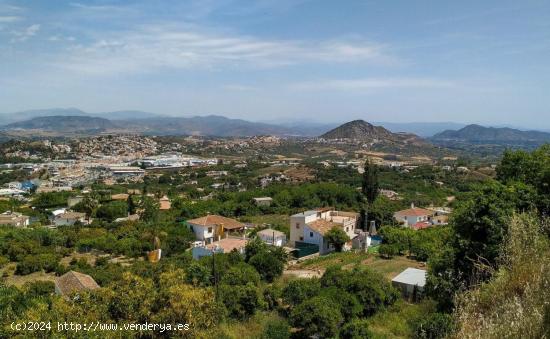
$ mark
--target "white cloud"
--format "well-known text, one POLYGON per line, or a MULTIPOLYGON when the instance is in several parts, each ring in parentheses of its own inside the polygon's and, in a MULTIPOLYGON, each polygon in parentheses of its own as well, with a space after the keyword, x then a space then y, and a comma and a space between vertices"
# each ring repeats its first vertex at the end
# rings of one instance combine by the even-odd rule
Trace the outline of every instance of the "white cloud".
POLYGON ((39 31, 41 26, 38 24, 34 24, 32 25, 27 27, 26 29, 18 31, 12 31, 12 35, 15 37, 12 40, 12 42, 18 41, 20 42, 28 40, 31 37, 35 36, 38 31, 39 31))
POLYGON ((289 87, 294 90, 364 90, 384 88, 447 88, 456 86, 453 82, 438 79, 428 78, 363 78, 361 79, 354 79, 322 80, 307 82, 303 82, 292 84, 289 87))
POLYGON ((19 16, 0 16, 0 23, 10 23, 20 21, 22 18, 19 16))
POLYGON ((205 32, 194 27, 186 27, 170 25, 153 25, 130 31, 106 33, 89 44, 72 46, 68 54, 63 56, 63 61, 58 64, 80 72, 97 73, 143 72, 161 68, 171 69, 233 67, 273 67, 310 62, 340 63, 349 62, 384 62, 388 58, 384 53, 384 46, 371 42, 359 40, 329 40, 314 42, 295 40, 274 40, 234 34, 205 32))

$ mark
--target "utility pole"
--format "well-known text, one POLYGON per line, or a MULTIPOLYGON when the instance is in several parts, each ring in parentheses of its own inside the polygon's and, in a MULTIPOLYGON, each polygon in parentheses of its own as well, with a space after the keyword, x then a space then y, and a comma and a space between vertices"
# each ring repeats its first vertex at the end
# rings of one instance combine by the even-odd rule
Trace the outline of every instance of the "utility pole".
POLYGON ((212 262, 213 274, 215 290, 215 299, 217 303, 219 300, 219 293, 217 279, 217 275, 215 261, 215 256, 216 252, 214 247, 212 253, 212 262))

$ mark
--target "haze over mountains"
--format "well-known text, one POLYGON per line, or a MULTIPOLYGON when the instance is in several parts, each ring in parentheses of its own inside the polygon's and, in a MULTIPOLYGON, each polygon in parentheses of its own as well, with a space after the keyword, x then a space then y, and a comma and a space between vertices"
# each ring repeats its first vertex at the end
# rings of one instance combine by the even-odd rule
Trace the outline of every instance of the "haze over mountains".
POLYGON ((465 143, 470 144, 490 144, 510 146, 530 146, 535 147, 550 142, 550 133, 539 131, 523 131, 506 127, 500 128, 479 126, 481 125, 472 124, 458 130, 447 130, 437 134, 430 138, 430 140, 444 146, 460 145, 465 143))
MULTIPOLYGON (((164 134, 163 129, 174 130, 177 126, 167 127, 165 122, 176 123, 180 129, 182 124, 190 124, 195 126, 195 131, 202 129, 201 123, 206 124, 211 123, 217 126, 220 122, 224 124, 228 121, 222 121, 220 116, 176 117, 134 110, 94 113, 86 112, 76 108, 53 108, 51 109, 42 109, 0 114, 0 126, 6 125, 39 117, 58 116, 87 117, 95 117, 104 118, 112 121, 116 128, 122 127, 127 128, 131 127, 139 131, 148 125, 146 129, 149 133, 157 133, 164 134), (124 124, 116 124, 116 120, 123 120, 124 124)), ((325 123, 312 121, 307 119, 290 121, 274 120, 259 122, 251 122, 243 120, 225 118, 231 121, 233 125, 248 125, 233 132, 211 128, 209 132, 218 135, 227 135, 238 132, 238 135, 257 129, 278 134, 308 136, 316 136, 337 127, 340 123, 325 123)), ((464 127, 464 124, 448 122, 397 122, 371 122, 375 125, 384 127, 392 132, 403 132, 412 133, 422 137, 429 137, 439 132, 449 129, 458 129, 464 127)), ((183 126, 184 131, 193 131, 192 127, 183 126)), ((77 130, 90 130, 84 124, 77 130)), ((60 127, 52 126, 50 130, 60 130, 60 127)))
POLYGON ((52 109, 32 110, 8 114, 0 114, 0 128, 4 134, 14 136, 31 131, 43 131, 55 135, 63 135, 109 133, 136 133, 154 135, 176 135, 231 136, 274 135, 297 136, 321 136, 328 139, 336 139, 347 138, 365 141, 376 139, 381 139, 389 141, 420 140, 417 136, 428 138, 433 143, 444 146, 467 143, 474 144, 492 143, 502 145, 539 145, 545 142, 550 142, 550 133, 538 131, 523 131, 507 127, 499 128, 476 125, 464 125, 456 123, 369 123, 362 120, 355 120, 342 125, 301 121, 282 123, 253 122, 239 119, 232 119, 216 115, 185 117, 175 117, 133 110, 98 113, 90 113, 74 108, 52 109))

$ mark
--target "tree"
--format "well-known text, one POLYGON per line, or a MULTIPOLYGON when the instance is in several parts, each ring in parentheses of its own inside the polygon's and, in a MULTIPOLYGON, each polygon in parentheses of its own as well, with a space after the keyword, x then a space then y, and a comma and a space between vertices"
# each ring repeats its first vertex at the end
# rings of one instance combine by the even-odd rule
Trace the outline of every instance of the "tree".
POLYGON ((258 287, 254 286, 251 282, 245 285, 220 285, 220 297, 227 310, 227 313, 230 317, 241 320, 245 319, 254 314, 259 307, 261 306, 262 302, 258 287))
POLYGON ((258 286, 260 282, 260 274, 255 270, 253 266, 245 263, 241 263, 236 265, 229 268, 224 274, 221 280, 222 284, 235 286, 240 285, 245 285, 249 283, 255 286, 258 286))
POLYGON ((372 205, 376 199, 379 193, 379 177, 378 179, 379 171, 378 166, 373 163, 368 159, 365 163, 363 176, 362 183, 362 193, 366 199, 369 204, 372 205))
POLYGON ((127 201, 127 208, 128 214, 130 214, 131 215, 136 213, 136 206, 132 195, 129 195, 127 201))
POLYGON ((127 207, 126 202, 122 201, 113 201, 102 205, 98 208, 96 212, 96 217, 107 220, 108 221, 112 221, 117 218, 125 217, 127 213, 127 207))
POLYGON ((455 235, 453 246, 456 252, 454 268, 467 286, 490 277, 487 270, 479 270, 480 266, 486 265, 494 268, 501 249, 502 242, 507 233, 508 225, 516 205, 516 196, 503 185, 497 182, 492 182, 476 188, 469 196, 469 198, 459 203, 455 210, 451 220, 455 235))
POLYGON ((86 195, 81 202, 81 207, 83 211, 86 215, 87 220, 89 221, 91 217, 94 213, 98 207, 99 205, 98 201, 93 197, 90 195, 86 195))
POLYGON ((162 298, 159 303, 163 306, 158 313, 152 317, 153 321, 159 323, 181 323, 183 319, 184 322, 190 324, 190 330, 185 332, 185 336, 194 337, 200 337, 205 331, 214 327, 224 318, 223 306, 218 305, 215 300, 213 291, 209 288, 196 288, 180 283, 179 284, 171 285, 164 291, 162 291, 162 298))
POLYGON ((281 260, 268 251, 264 251, 259 253, 255 255, 250 259, 249 264, 253 266, 260 274, 263 280, 268 282, 272 282, 275 278, 281 275, 284 269, 284 261, 281 260))
POLYGON ((153 222, 157 220, 159 212, 159 203, 155 200, 149 197, 145 196, 142 201, 142 211, 140 217, 143 221, 148 222, 153 222))
POLYGON ((291 280, 285 287, 282 293, 283 301, 287 304, 294 306, 298 305, 307 300, 319 294, 321 290, 320 280, 313 278, 311 279, 301 279, 291 280))
POLYGON ((328 243, 333 245, 336 251, 337 252, 341 252, 346 242, 350 240, 349 237, 343 229, 338 227, 334 227, 328 231, 325 235, 325 239, 329 242, 328 243))
POLYGON ((331 301, 323 297, 314 297, 300 304, 291 312, 290 319, 291 325, 301 329, 300 331, 304 338, 308 338, 314 336, 321 338, 333 338, 337 336, 339 327, 343 320, 343 318, 338 308, 331 306, 331 301))
POLYGON ((246 244, 245 249, 245 262, 249 262, 251 258, 257 254, 268 251, 268 246, 261 239, 256 237, 251 240, 246 244))
POLYGON ((509 150, 505 151, 501 162, 497 168, 497 179, 503 183, 508 184, 515 182, 520 182, 530 186, 536 191, 537 195, 535 202, 538 210, 541 215, 546 216, 550 216, 550 144, 547 144, 530 153, 525 151, 519 150, 513 151, 509 150))

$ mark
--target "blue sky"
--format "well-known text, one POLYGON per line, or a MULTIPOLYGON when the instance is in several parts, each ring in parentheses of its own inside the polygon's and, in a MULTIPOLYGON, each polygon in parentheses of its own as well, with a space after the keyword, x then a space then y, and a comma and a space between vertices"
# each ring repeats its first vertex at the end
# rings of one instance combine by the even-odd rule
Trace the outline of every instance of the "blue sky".
POLYGON ((214 114, 260 121, 291 120, 311 120, 321 122, 334 122, 360 118, 371 121, 407 122, 438 121, 473 122, 487 124, 510 124, 523 127, 550 129, 550 1, 523 0, 519 1, 373 1, 291 0, 99 1, 0 1, 0 112, 57 107, 74 107, 93 112, 133 109, 184 116, 214 114))

